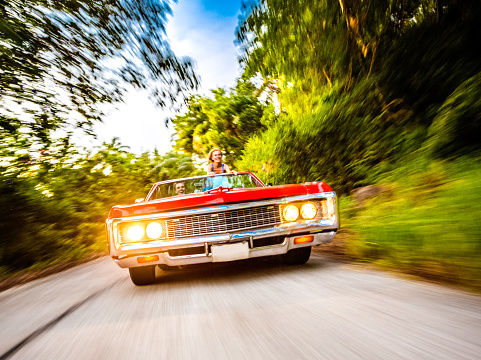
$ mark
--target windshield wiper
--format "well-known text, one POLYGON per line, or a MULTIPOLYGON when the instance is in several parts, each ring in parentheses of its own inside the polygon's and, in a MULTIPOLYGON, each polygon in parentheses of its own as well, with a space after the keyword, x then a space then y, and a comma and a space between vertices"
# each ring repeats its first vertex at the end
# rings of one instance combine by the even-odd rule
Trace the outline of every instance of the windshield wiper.
POLYGON ((204 193, 211 193, 216 191, 221 192, 221 193, 225 191, 226 192, 227 192, 233 189, 234 188, 220 186, 219 187, 205 191, 204 193))

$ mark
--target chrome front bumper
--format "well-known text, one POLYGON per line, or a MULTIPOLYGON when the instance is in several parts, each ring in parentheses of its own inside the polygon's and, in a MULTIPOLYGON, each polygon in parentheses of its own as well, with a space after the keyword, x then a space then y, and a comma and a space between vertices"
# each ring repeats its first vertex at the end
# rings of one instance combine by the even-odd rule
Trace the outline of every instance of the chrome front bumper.
POLYGON ((165 242, 152 242, 148 244, 138 244, 123 248, 115 252, 119 255, 112 256, 115 262, 122 268, 138 267, 139 266, 162 264, 172 266, 206 263, 214 262, 212 254, 209 249, 213 245, 229 244, 247 242, 249 246, 248 254, 247 258, 251 258, 284 254, 292 249, 309 246, 314 246, 330 242, 334 239, 337 229, 335 228, 323 226, 318 223, 311 223, 303 226, 277 227, 233 234, 225 234, 201 237, 192 239, 183 239, 165 242), (205 251, 199 254, 178 256, 170 256, 168 250, 183 249, 204 246, 205 251), (285 238, 282 243, 266 246, 254 247, 253 244, 255 240, 280 236, 285 238), (313 241, 307 243, 295 244, 294 239, 302 235, 308 235, 313 236, 313 241), (157 255, 160 259, 147 263, 139 263, 138 259, 147 255, 157 255))

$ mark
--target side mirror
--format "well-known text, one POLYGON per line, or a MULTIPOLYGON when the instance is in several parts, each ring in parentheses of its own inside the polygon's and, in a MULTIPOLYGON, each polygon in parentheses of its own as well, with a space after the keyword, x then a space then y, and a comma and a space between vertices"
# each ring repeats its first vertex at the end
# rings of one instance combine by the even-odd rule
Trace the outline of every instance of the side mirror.
POLYGON ((273 184, 271 183, 266 183, 266 186, 273 186, 273 184))
POLYGON ((139 198, 135 200, 135 203, 140 203, 144 201, 144 198, 139 198))

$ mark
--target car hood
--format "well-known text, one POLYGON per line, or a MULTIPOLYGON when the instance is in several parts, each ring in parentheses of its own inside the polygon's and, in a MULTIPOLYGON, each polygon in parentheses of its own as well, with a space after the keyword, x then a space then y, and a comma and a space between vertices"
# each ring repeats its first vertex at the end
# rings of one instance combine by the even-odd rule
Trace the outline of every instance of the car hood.
POLYGON ((239 188, 228 190, 224 188, 202 193, 182 195, 130 205, 119 205, 112 207, 108 218, 115 218, 151 214, 184 209, 195 208, 238 202, 252 201, 290 196, 303 195, 332 191, 329 185, 323 182, 312 182, 293 185, 286 185, 252 188, 239 188))

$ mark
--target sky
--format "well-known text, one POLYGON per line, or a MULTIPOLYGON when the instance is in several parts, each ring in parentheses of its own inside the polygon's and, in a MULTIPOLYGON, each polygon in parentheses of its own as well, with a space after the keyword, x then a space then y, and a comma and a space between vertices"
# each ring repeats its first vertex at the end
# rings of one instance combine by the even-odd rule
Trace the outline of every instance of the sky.
MULTIPOLYGON (((201 76, 201 87, 198 92, 205 95, 212 89, 220 87, 232 87, 235 83, 236 78, 240 75, 236 49, 234 43, 235 36, 234 32, 237 25, 237 16, 240 11, 240 0, 227 0, 223 1, 211 0, 178 0, 178 3, 172 3, 173 15, 167 26, 167 35, 173 51, 178 57, 189 56, 195 60, 197 73, 201 76)), ((146 93, 133 90, 126 95, 124 103, 118 104, 116 109, 109 108, 103 122, 95 125, 94 131, 98 136, 97 141, 92 141, 91 145, 100 144, 104 142, 111 142, 112 137, 118 137, 123 145, 130 147, 130 151, 137 154, 147 151, 152 151, 156 148, 161 153, 166 153, 172 149, 171 138, 174 132, 172 128, 165 128, 165 119, 174 115, 168 111, 156 108, 146 93)))

